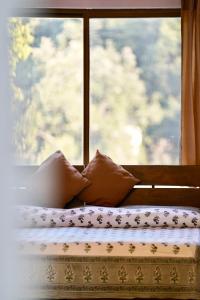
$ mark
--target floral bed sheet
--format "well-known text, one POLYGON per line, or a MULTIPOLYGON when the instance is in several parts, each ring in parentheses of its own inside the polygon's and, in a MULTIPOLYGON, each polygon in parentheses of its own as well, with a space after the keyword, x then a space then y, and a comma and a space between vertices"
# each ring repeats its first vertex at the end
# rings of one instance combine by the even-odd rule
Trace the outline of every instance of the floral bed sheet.
POLYGON ((64 299, 115 298, 164 298, 187 299, 200 299, 200 253, 199 249, 200 239, 199 216, 198 210, 191 208, 171 208, 172 212, 167 208, 139 208, 135 208, 134 214, 131 208, 121 209, 116 209, 114 216, 110 214, 110 209, 95 208, 95 214, 92 207, 82 208, 76 211, 72 210, 65 211, 71 218, 61 217, 63 210, 54 210, 53 221, 51 209, 42 209, 42 214, 47 214, 41 218, 41 209, 31 207, 23 208, 20 212, 26 227, 17 229, 16 237, 22 259, 21 267, 23 271, 21 293, 26 298, 64 299), (90 214, 94 217, 93 226, 88 223, 90 214), (159 228, 150 224, 157 225, 154 218, 159 215, 159 228), (148 220, 148 229, 143 216, 149 212, 150 216, 145 216, 148 220), (121 224, 116 219, 116 215, 121 215, 121 224), (113 227, 106 228, 107 221, 111 223, 113 227), (133 224, 133 228, 126 226, 126 222, 133 224), (102 217, 102 224, 97 217, 100 213, 102 217), (140 214, 140 221, 134 219, 140 214), (75 226, 70 222, 72 216, 75 226), (130 221, 129 210, 133 217, 130 221), (34 220, 30 221, 34 214, 34 220), (80 218, 80 214, 85 216, 80 218))
POLYGON ((72 209, 60 209, 29 206, 17 206, 17 212, 18 222, 20 226, 25 227, 83 227, 106 228, 149 228, 154 227, 193 228, 200 227, 200 210, 195 208, 179 207, 133 207, 109 208, 105 207, 89 206, 72 209))
POLYGON ((141 228, 137 229, 131 228, 127 229, 121 228, 111 228, 107 229, 103 228, 84 228, 73 227, 69 228, 24 228, 17 231, 17 237, 20 249, 21 252, 25 254, 38 255, 61 255, 65 256, 69 255, 80 256, 104 256, 109 257, 113 256, 148 257, 195 257, 197 247, 200 242, 200 229, 196 228, 151 228, 145 229, 141 228))

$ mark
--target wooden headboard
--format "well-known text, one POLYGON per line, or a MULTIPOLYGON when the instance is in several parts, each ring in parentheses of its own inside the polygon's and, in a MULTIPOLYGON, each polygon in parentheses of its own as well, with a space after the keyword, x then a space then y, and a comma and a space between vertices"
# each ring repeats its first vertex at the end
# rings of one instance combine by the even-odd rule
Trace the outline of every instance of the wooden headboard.
MULTIPOLYGON (((121 204, 122 205, 128 205, 132 204, 141 205, 176 205, 200 207, 200 165, 196 166, 184 166, 180 165, 176 166, 142 165, 138 165, 130 166, 126 165, 122 166, 141 180, 140 184, 135 187, 121 204)), ((17 181, 17 185, 22 186, 28 177, 35 171, 37 167, 19 166, 21 167, 15 167, 17 181)), ((75 166, 80 172, 83 170, 84 166, 75 166)))
POLYGON ((193 206, 200 207, 200 166, 157 166, 142 166, 136 165, 138 166, 127 166, 125 168, 141 180, 142 188, 135 188, 127 197, 123 203, 123 205, 135 204, 146 205, 179 205, 193 206))

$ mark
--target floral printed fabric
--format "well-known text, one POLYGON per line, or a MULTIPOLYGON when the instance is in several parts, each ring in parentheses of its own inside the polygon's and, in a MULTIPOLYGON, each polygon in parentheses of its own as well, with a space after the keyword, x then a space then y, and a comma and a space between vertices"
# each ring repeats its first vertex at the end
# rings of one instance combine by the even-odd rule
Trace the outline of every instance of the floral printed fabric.
POLYGON ((172 257, 168 258, 162 257, 129 257, 124 257, 80 256, 69 256, 55 255, 46 257, 38 255, 25 255, 23 263, 20 270, 22 274, 20 281, 23 288, 21 292, 24 299, 106 299, 110 298, 115 299, 151 298, 166 299, 200 299, 199 284, 199 266, 197 262, 200 259, 198 254, 195 259, 191 258, 182 258, 172 257))
POLYGON ((127 229, 121 228, 111 228, 107 229, 101 228, 78 228, 72 227, 70 228, 22 228, 17 230, 16 235, 20 253, 32 255, 53 256, 59 255, 64 256, 79 256, 83 257, 88 256, 125 257, 123 256, 132 257, 195 257, 197 248, 200 243, 200 228, 150 228, 146 229, 140 228, 133 228, 127 229))
POLYGON ((129 208, 112 208, 92 206, 81 207, 74 209, 63 209, 47 208, 31 206, 17 206, 17 214, 18 224, 23 227, 78 227, 111 228, 146 228, 157 227, 186 228, 200 228, 200 210, 195 208, 161 207, 135 207, 133 206, 129 208))

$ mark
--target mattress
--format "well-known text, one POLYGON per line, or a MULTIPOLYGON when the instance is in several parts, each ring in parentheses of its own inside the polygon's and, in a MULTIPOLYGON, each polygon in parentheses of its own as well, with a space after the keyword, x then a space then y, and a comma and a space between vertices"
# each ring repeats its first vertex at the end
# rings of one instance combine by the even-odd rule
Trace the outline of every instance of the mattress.
POLYGON ((17 230, 16 236, 20 251, 22 272, 21 285, 21 294, 27 298, 69 299, 78 298, 167 298, 194 299, 200 299, 199 251, 200 233, 200 228, 96 228, 74 227, 56 227, 54 228, 21 228, 17 230))
POLYGON ((125 256, 136 257, 140 256, 145 257, 195 257, 198 245, 200 241, 200 228, 186 228, 182 229, 178 228, 167 228, 131 229, 111 228, 107 229, 103 228, 88 228, 72 227, 70 228, 25 228, 18 230, 16 234, 20 249, 22 254, 41 255, 66 256, 70 255, 79 256, 105 256, 109 257, 116 256, 125 256))

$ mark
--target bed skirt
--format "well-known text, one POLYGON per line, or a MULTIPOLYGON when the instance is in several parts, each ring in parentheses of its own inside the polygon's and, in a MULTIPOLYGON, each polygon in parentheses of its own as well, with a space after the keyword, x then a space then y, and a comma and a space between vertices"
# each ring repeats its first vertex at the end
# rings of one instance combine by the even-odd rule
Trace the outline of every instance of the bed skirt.
POLYGON ((22 260, 23 264, 22 289, 21 294, 26 298, 67 299, 112 298, 122 298, 126 299, 135 298, 164 298, 187 299, 200 299, 200 287, 199 248, 197 248, 195 258, 183 258, 173 257, 169 258, 159 257, 101 257, 87 256, 83 257, 75 256, 30 256, 32 255, 23 256, 22 260))

